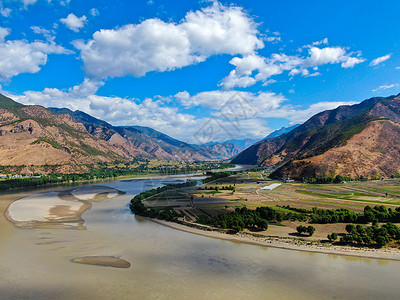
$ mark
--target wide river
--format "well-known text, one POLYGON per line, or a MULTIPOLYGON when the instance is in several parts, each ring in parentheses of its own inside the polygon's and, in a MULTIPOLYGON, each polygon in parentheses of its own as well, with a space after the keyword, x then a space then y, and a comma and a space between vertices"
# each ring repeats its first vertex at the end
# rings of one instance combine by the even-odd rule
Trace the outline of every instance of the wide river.
MULTIPOLYGON (((61 229, 24 229, 16 227, 2 216, 0 226, 0 299, 330 299, 400 299, 400 262, 302 252, 242 244, 191 234, 166 227, 133 215, 128 208, 128 202, 135 194, 162 184, 161 179, 146 180, 116 181, 100 183, 127 193, 93 204, 92 208, 83 214, 85 230, 61 229), (73 263, 72 259, 84 256, 110 256, 119 257, 131 263, 131 268, 116 268, 73 263)), ((48 190, 43 189, 29 192, 11 193, 0 196, 0 208, 4 211, 11 201, 43 192, 48 190)), ((58 190, 65 187, 51 189, 58 190)))

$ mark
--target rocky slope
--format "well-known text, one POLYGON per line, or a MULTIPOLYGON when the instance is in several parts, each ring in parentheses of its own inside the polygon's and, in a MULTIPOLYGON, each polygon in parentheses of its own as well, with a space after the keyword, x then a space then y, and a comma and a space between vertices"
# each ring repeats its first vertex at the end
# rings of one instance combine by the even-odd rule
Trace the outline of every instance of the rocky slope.
POLYGON ((25 106, 14 101, 0 94, 0 165, 7 166, 25 166, 24 172, 31 172, 40 171, 44 165, 56 165, 54 170, 60 172, 71 172, 79 170, 87 170, 87 165, 103 162, 109 162, 117 160, 127 159, 128 157, 124 152, 110 144, 88 133, 84 125, 78 122, 68 114, 56 115, 42 106, 25 106))
POLYGON ((148 127, 136 126, 114 126, 104 121, 95 118, 81 111, 72 111, 68 109, 49 108, 53 113, 60 114, 68 114, 83 124, 88 132, 96 137, 105 141, 116 147, 129 156, 135 156, 140 155, 144 157, 166 160, 183 161, 193 161, 197 160, 202 161, 220 159, 228 159, 238 154, 242 149, 233 144, 213 145, 195 145, 186 143, 175 139, 167 135, 148 127))
POLYGON ((265 166, 275 166, 279 169, 273 174, 277 177, 311 177, 343 175, 353 177, 391 176, 400 170, 400 153, 397 145, 399 141, 400 105, 400 95, 384 98, 372 98, 351 106, 341 106, 335 109, 322 112, 314 116, 303 124, 286 134, 273 138, 261 141, 238 155, 232 162, 239 163, 255 163, 265 166))

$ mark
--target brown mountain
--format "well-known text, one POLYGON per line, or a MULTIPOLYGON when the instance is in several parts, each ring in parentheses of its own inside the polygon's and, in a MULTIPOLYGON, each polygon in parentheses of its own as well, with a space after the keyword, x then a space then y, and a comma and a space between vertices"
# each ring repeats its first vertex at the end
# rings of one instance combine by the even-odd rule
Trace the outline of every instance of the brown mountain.
POLYGON ((0 94, 0 166, 19 166, 22 173, 43 172, 52 171, 66 173, 81 171, 87 171, 91 165, 103 162, 126 161, 138 156, 156 159, 183 161, 200 161, 220 159, 228 159, 239 153, 242 149, 230 144, 222 146, 207 146, 191 145, 177 140, 150 128, 137 126, 125 127, 113 126, 80 111, 73 112, 67 109, 45 108, 41 106, 27 106, 16 102, 0 94))
POLYGON ((263 166, 272 166, 278 169, 272 175, 278 177, 313 177, 342 175, 352 177, 391 176, 400 170, 400 149, 398 145, 400 134, 400 95, 383 98, 372 98, 351 106, 341 106, 335 109, 322 112, 314 116, 300 126, 288 133, 278 137, 261 141, 243 152, 232 160, 236 163, 256 163, 263 166))
POLYGON ((68 114, 64 114, 56 115, 44 107, 38 106, 26 106, 18 103, 0 94, 0 165, 13 166, 25 166, 25 172, 36 171, 44 171, 46 165, 56 165, 55 171, 62 172, 71 172, 79 170, 87 170, 86 165, 102 162, 109 162, 122 159, 127 159, 128 157, 125 153, 116 147, 90 134, 82 124, 78 122, 68 114))
POLYGON ((68 114, 83 124, 89 133, 111 144, 119 149, 129 156, 134 156, 141 155, 150 158, 179 161, 203 161, 219 159, 228 159, 240 153, 243 149, 233 144, 201 145, 195 145, 186 143, 175 139, 167 135, 148 127, 136 126, 114 126, 104 121, 95 118, 81 111, 72 111, 68 109, 48 108, 53 112, 57 114, 68 114))

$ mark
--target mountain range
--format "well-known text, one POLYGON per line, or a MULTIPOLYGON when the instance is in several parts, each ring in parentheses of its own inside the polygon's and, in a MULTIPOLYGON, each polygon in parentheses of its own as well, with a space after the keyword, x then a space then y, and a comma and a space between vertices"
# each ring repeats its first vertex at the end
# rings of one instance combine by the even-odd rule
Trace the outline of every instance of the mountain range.
POLYGON ((268 138, 257 143, 242 152, 232 160, 233 163, 254 164, 273 167, 277 170, 271 176, 301 178, 333 176, 340 175, 354 178, 361 177, 387 177, 400 172, 400 94, 396 96, 372 98, 351 106, 340 106, 336 109, 324 111, 313 116, 307 121, 289 132, 276 137, 268 138))
POLYGON ((78 171, 87 171, 91 165, 103 162, 126 161, 138 156, 146 158, 179 161, 206 161, 218 159, 228 159, 239 153, 242 149, 233 144, 201 145, 193 145, 172 138, 151 128, 138 126, 114 126, 106 122, 93 117, 81 111, 74 111, 64 108, 45 108, 41 106, 29 106, 18 103, 0 93, 0 166, 23 166, 22 173, 46 172, 49 165, 53 166, 52 171, 67 173, 78 171))

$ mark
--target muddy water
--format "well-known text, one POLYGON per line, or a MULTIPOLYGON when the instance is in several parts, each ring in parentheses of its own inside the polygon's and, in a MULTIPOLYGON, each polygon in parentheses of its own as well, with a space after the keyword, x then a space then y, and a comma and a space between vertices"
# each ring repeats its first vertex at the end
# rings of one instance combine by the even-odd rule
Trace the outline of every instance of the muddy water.
MULTIPOLYGON (((398 299, 400 288, 398 281, 400 277, 400 262, 308 253, 234 243, 186 233, 165 227, 132 215, 127 205, 132 195, 161 184, 160 180, 112 181, 109 186, 127 192, 127 194, 94 203, 91 209, 83 214, 86 230, 48 229, 24 229, 16 228, 2 217, 0 224, 0 299, 28 298, 35 299, 293 299, 317 299, 338 298, 360 299, 398 299), (72 263, 74 258, 87 256, 110 256, 123 259, 132 265, 128 268, 118 268, 72 263)), ((0 198, 0 205, 4 208, 12 199, 27 195, 6 194, 0 198)))

